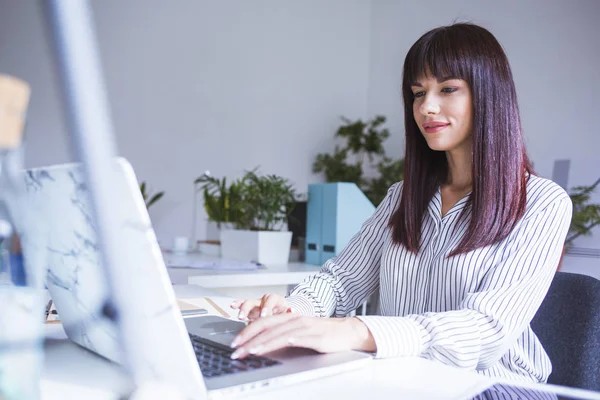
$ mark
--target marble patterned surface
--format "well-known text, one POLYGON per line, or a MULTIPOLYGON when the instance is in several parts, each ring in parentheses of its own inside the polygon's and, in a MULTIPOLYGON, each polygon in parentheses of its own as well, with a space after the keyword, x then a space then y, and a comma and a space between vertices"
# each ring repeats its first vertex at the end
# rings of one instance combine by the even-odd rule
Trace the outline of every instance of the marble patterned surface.
POLYGON ((123 158, 114 163, 114 192, 119 204, 117 218, 121 235, 118 249, 118 265, 111 266, 110 271, 114 278, 110 280, 102 260, 87 186, 81 166, 73 164, 28 170, 25 177, 25 206, 29 211, 27 219, 19 228, 26 240, 23 244, 26 261, 44 262, 48 269, 46 284, 55 303, 66 331, 71 339, 93 351, 133 369, 136 382, 159 381, 174 385, 189 398, 205 398, 203 380, 183 323, 155 235, 132 168, 123 158), (113 299, 125 299, 125 304, 112 304, 118 316, 117 323, 104 315, 110 299, 107 280, 118 294, 113 299))

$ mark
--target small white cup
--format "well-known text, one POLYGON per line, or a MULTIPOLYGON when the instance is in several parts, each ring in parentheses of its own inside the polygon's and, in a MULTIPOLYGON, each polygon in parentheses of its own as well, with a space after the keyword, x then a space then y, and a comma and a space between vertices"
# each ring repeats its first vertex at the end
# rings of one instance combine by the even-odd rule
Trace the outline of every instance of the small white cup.
POLYGON ((173 244, 173 252, 176 253, 180 254, 187 253, 189 249, 189 241, 187 237, 179 236, 181 237, 175 237, 173 244))

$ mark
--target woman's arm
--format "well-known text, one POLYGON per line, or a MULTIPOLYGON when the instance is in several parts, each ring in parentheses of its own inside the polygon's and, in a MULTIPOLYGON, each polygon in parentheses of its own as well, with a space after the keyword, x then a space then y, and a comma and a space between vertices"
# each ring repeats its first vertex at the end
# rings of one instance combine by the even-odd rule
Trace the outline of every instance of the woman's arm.
POLYGON ((332 315, 344 316, 354 310, 375 291, 379 284, 379 275, 382 249, 388 229, 388 223, 390 216, 400 197, 402 182, 391 186, 385 198, 372 215, 362 226, 360 230, 350 241, 339 255, 327 261, 322 267, 320 272, 306 279, 294 289, 287 300, 294 312, 307 316, 314 316, 327 317, 332 315))
POLYGON ((405 356, 421 356, 461 367, 475 369, 486 369, 498 361, 516 341, 529 324, 545 296, 556 270, 566 235, 571 221, 572 207, 570 200, 566 194, 539 211, 523 220, 509 236, 507 244, 498 263, 485 274, 477 291, 466 295, 458 310, 436 313, 427 313, 402 317, 388 317, 372 316, 358 317, 369 329, 375 340, 378 357, 405 356))

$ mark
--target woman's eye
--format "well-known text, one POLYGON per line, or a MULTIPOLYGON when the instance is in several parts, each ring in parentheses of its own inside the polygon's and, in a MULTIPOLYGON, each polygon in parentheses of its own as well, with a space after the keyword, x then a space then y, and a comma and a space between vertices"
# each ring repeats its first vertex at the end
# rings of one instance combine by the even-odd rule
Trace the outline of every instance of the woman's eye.
POLYGON ((447 93, 452 93, 456 91, 457 89, 458 88, 446 87, 442 89, 442 92, 447 93))
POLYGON ((414 95, 415 98, 419 98, 424 96, 425 94, 425 92, 423 91, 418 91, 420 92, 415 92, 414 95))

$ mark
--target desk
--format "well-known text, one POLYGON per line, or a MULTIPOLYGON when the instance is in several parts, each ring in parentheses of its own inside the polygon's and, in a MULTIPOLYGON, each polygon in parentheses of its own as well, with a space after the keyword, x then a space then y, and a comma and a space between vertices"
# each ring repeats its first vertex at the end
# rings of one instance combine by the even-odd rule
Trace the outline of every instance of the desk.
MULTIPOLYGON (((268 265, 263 268, 251 271, 219 270, 203 270, 191 268, 168 268, 169 275, 173 284, 179 285, 184 284, 197 285, 217 291, 221 294, 234 298, 257 298, 267 293, 279 294, 284 296, 288 294, 288 287, 299 283, 307 277, 319 271, 320 266, 296 262, 282 265, 268 265)), ((163 253, 166 265, 174 263, 180 265, 187 262, 191 263, 195 261, 209 261, 218 260, 218 257, 203 255, 199 253, 190 253, 183 255, 177 255, 170 253, 163 253)))
MULTIPOLYGON (((380 360, 375 360, 366 368, 272 390, 243 395, 244 399, 285 400, 298 400, 332 398, 341 398, 345 400, 384 399, 392 398, 397 399, 426 400, 468 399, 485 388, 491 386, 495 381, 468 371, 461 370, 423 359, 414 357, 380 360)), ((133 388, 132 382, 121 367, 86 350, 66 340, 52 340, 47 345, 45 365, 42 375, 42 400, 103 400, 107 399, 116 400, 133 388)), ((197 286, 174 286, 177 297, 181 299, 202 297, 211 294, 197 286)), ((544 385, 564 394, 581 391, 544 385)), ((587 399, 600 399, 600 394, 589 393, 587 399)), ((530 387, 542 386, 530 384, 530 387)))

